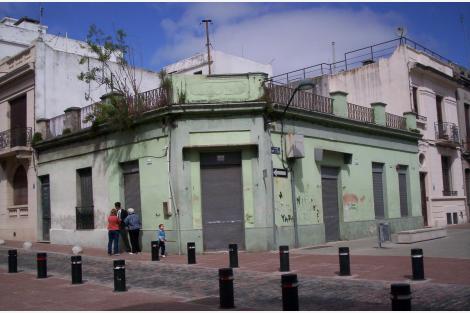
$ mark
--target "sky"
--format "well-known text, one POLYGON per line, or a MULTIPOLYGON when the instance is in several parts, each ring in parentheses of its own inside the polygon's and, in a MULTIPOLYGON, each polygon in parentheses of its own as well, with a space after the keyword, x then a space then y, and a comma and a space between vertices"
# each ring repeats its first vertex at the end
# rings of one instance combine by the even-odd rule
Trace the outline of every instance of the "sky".
POLYGON ((109 35, 120 28, 127 32, 129 44, 135 49, 136 65, 157 71, 166 65, 205 50, 205 33, 201 19, 212 19, 209 32, 212 48, 267 64, 272 64, 274 73, 278 74, 323 62, 328 63, 332 61, 331 41, 335 42, 336 55, 341 56, 346 52, 396 38, 396 27, 401 26, 407 29, 407 37, 457 63, 470 68, 470 3, 278 3, 89 3, 15 3, 1 2, 0 7, 0 18, 7 16, 18 18, 24 16, 39 19, 40 6, 44 7, 42 23, 48 26, 48 33, 84 40, 90 25, 95 24, 109 35))

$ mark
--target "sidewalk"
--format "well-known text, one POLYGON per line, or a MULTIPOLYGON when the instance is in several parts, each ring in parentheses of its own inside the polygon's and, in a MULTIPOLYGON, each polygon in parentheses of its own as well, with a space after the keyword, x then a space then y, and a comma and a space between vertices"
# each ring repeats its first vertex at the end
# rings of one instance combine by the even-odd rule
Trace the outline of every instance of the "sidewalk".
MULTIPOLYGON (((354 279, 377 280, 403 282, 409 281, 411 277, 411 259, 409 255, 410 248, 419 247, 430 242, 403 247, 399 247, 398 252, 405 250, 409 256, 371 255, 357 255, 367 249, 353 246, 359 241, 341 242, 341 244, 350 243, 351 249, 351 271, 354 279)), ((290 257, 290 267, 292 271, 304 276, 325 277, 336 277, 339 270, 337 248, 333 245, 328 250, 335 249, 321 255, 323 248, 309 250, 303 249, 292 250, 290 257)), ((430 251, 425 247, 424 252, 425 257, 424 264, 426 278, 433 282, 439 283, 452 284, 470 285, 470 259, 454 258, 440 258, 427 256, 430 251)), ((279 275, 279 254, 275 251, 269 252, 239 252, 239 259, 240 270, 274 274, 279 275)), ((228 252, 197 254, 197 264, 190 267, 216 269, 229 266, 228 252)), ((143 253, 136 255, 122 254, 118 256, 108 256, 104 249, 84 248, 82 255, 110 259, 123 259, 127 261, 133 261, 151 262, 150 253, 143 253)), ((44 252, 53 252, 71 255, 72 246, 55 245, 40 243, 33 243, 32 250, 44 252)), ((187 255, 171 255, 166 258, 161 258, 160 263, 179 265, 187 265, 187 255)), ((22 242, 7 241, 3 248, 22 248, 22 242)), ((448 238, 433 240, 433 246, 443 244, 442 249, 448 249, 449 245, 445 244, 448 238)), ((375 249, 374 253, 390 254, 394 249, 385 249, 369 248, 375 249)), ((466 238, 467 246, 461 249, 468 249, 470 241, 470 236, 466 238)))
MULTIPOLYGON (((291 256, 291 269, 298 273, 301 310, 390 310, 390 283, 407 281, 411 284, 414 310, 462 310, 470 307, 469 260, 442 258, 425 258, 426 281, 409 281, 411 262, 409 257, 398 256, 394 257, 352 255, 352 277, 337 277, 338 257, 333 255, 298 254, 294 250, 291 256)), ((119 257, 109 257, 103 250, 87 249, 82 253, 84 286, 70 285, 70 265, 71 247, 45 244, 34 244, 33 250, 18 249, 18 268, 24 272, 17 274, 6 274, 10 280, 0 274, 0 301, 11 304, 13 309, 30 308, 35 305, 48 310, 75 308, 98 309, 108 301, 114 302, 112 260, 119 257), (48 251, 48 272, 50 277, 46 279, 35 279, 36 265, 36 252, 48 251), (77 303, 75 294, 84 298, 83 302, 77 303), (81 288, 86 289, 83 294, 74 291, 81 288), (99 302, 93 302, 95 291, 99 302), (56 283, 62 290, 53 289, 56 283), (58 300, 62 292, 64 300, 58 300), (85 286, 90 286, 91 294, 85 286)), ((172 255, 158 262, 151 261, 148 252, 141 255, 125 255, 127 285, 130 291, 124 297, 132 296, 134 292, 143 294, 134 297, 139 300, 124 309, 133 310, 144 309, 161 310, 158 303, 168 303, 168 307, 187 309, 182 305, 202 305, 218 310, 218 285, 217 268, 228 266, 228 255, 224 253, 210 253, 197 256, 198 265, 186 265, 186 256, 172 255), (144 293, 153 295, 153 302, 148 302, 144 293)), ((237 309, 250 308, 258 310, 281 310, 280 272, 278 272, 279 257, 277 252, 242 253, 239 257, 241 267, 234 269, 235 300, 237 309)), ((21 246, 22 242, 8 242, 0 247, 0 269, 6 270, 8 246, 21 246)))
MULTIPOLYGON (((469 224, 448 229, 448 237, 409 245, 401 245, 386 243, 384 249, 373 248, 377 246, 373 238, 363 239, 329 244, 319 248, 295 249, 290 252, 290 269, 302 276, 323 277, 336 277, 339 270, 339 265, 337 251, 337 246, 349 246, 351 257, 351 271, 353 275, 353 279, 378 280, 400 282, 407 282, 411 277, 411 263, 410 252, 411 248, 423 248, 425 257, 424 259, 425 275, 428 280, 436 283, 470 285, 470 226, 469 224), (447 257, 433 257, 429 255, 444 255, 447 257), (469 258, 463 258, 467 254, 469 258)), ((240 270, 279 275, 279 257, 277 251, 269 252, 239 252, 239 260, 240 270)), ((197 254, 197 264, 190 267, 201 268, 218 269, 229 265, 228 252, 197 254)), ((122 254, 118 256, 108 256, 105 249, 84 248, 82 255, 111 259, 124 259, 128 261, 138 261, 151 262, 150 253, 143 253, 136 255, 122 254)), ((32 250, 46 252, 54 252, 72 255, 71 250, 72 246, 55 245, 40 243, 33 243, 32 250)), ((166 258, 161 258, 160 263, 182 265, 187 264, 187 255, 170 255, 166 258)), ((22 248, 22 242, 13 241, 7 241, 3 248, 22 248)))

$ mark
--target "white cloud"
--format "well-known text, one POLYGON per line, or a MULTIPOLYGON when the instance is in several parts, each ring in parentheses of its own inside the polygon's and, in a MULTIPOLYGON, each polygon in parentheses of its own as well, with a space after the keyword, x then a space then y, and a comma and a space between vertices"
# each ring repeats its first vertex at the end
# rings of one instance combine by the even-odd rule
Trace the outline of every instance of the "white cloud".
POLYGON ((278 6, 263 4, 232 3, 222 4, 207 4, 190 5, 178 20, 165 19, 161 24, 166 33, 168 44, 157 51, 154 57, 154 63, 166 64, 195 54, 204 50, 205 39, 203 26, 199 25, 200 18, 210 18, 215 22, 212 26, 211 41, 215 49, 241 56, 263 63, 273 62, 274 73, 280 73, 323 62, 332 62, 331 42, 336 41, 336 58, 340 59, 346 51, 366 46, 393 38, 395 27, 402 24, 401 18, 394 13, 378 14, 364 7, 359 9, 339 9, 322 7, 318 8, 298 9, 291 6, 278 6))

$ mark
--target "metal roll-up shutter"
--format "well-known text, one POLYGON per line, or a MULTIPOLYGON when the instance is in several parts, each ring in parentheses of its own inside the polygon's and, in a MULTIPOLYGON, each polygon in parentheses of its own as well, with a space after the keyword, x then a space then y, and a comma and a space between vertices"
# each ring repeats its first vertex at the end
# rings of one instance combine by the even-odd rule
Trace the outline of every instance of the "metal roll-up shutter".
POLYGON ((400 204, 400 212, 402 217, 405 217, 409 215, 408 207, 408 203, 407 182, 407 172, 406 174, 407 168, 405 167, 400 167, 398 171, 399 190, 400 204))
POLYGON ((338 184, 338 177, 339 169, 332 167, 321 167, 322 185, 322 195, 323 211, 323 215, 325 230, 325 239, 328 243, 328 241, 336 241, 340 240, 339 217, 338 184))
POLYGON ((121 164, 123 174, 124 186, 124 202, 126 208, 133 208, 142 220, 141 207, 140 182, 139 167, 138 161, 133 161, 121 164))
POLYGON ((373 189, 374 203, 375 219, 383 219, 385 216, 384 200, 383 183, 383 164, 379 163, 373 163, 372 166, 373 189))
POLYGON ((245 245, 244 226, 242 174, 241 163, 241 154, 239 153, 225 153, 201 154, 202 213, 203 225, 203 244, 205 250, 209 250, 226 249, 229 243, 237 243, 240 249, 244 249, 245 245))

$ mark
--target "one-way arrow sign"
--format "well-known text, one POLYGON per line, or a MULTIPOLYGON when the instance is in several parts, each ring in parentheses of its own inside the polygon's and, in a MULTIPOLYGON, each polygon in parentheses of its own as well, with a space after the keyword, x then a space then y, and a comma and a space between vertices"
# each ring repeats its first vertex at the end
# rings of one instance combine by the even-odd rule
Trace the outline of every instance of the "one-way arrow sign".
POLYGON ((273 168, 273 176, 276 177, 286 177, 284 178, 288 177, 288 173, 287 169, 273 168))

